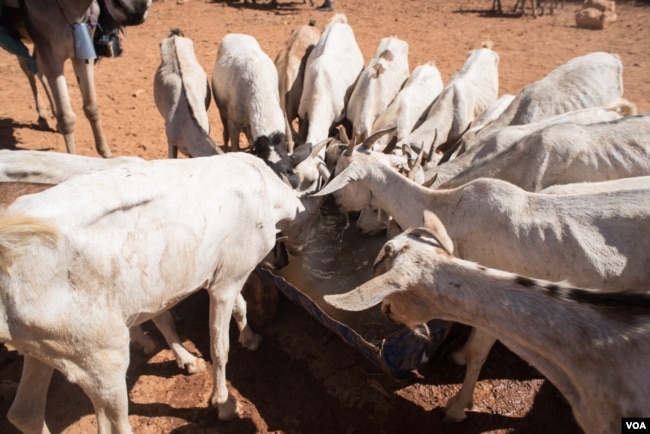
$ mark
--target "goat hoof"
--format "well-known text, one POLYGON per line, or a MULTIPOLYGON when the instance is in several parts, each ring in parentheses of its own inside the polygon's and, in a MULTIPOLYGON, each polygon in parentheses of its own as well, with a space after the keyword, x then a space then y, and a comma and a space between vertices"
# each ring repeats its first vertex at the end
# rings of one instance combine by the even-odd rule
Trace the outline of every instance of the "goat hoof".
POLYGON ((206 368, 206 364, 204 360, 200 358, 197 357, 193 362, 186 364, 185 363, 184 369, 191 375, 201 372, 206 368))
MULTIPOLYGON (((449 423, 457 423, 462 421, 466 419, 466 415, 464 410, 461 406, 460 410, 456 404, 455 406, 454 396, 448 402, 445 408, 445 416, 443 417, 443 421, 449 423)), ((471 409, 471 403, 470 406, 471 409)))
POLYGON ((446 413, 444 417, 443 418, 443 422, 450 423, 457 423, 462 421, 466 419, 467 417, 463 410, 462 415, 462 417, 457 415, 453 415, 450 413, 446 413))
POLYGON ((156 353, 157 345, 153 339, 146 335, 142 334, 141 336, 137 336, 132 340, 132 344, 146 355, 150 355, 156 353))
POLYGON ((218 416, 219 420, 224 421, 233 420, 239 416, 239 405, 235 397, 228 393, 228 397, 225 403, 217 405, 218 412, 218 416))
POLYGON ((245 348, 250 351, 255 351, 260 345, 262 341, 262 337, 257 334, 253 334, 245 339, 240 341, 241 345, 245 348))

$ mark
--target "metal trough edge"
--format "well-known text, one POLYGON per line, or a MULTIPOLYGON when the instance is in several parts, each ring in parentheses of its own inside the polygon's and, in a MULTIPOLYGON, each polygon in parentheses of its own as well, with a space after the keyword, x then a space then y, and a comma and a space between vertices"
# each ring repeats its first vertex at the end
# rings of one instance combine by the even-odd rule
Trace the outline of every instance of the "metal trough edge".
POLYGON ((276 275, 265 269, 258 269, 260 275, 276 286, 288 298, 302 307, 322 324, 336 334, 348 344, 356 348, 370 361, 380 369, 398 380, 404 380, 417 376, 417 369, 428 361, 446 337, 452 324, 442 320, 433 320, 427 323, 430 331, 430 336, 428 340, 416 335, 405 326, 387 335, 379 345, 368 342, 356 331, 331 317, 320 308, 317 303, 281 276, 276 275))

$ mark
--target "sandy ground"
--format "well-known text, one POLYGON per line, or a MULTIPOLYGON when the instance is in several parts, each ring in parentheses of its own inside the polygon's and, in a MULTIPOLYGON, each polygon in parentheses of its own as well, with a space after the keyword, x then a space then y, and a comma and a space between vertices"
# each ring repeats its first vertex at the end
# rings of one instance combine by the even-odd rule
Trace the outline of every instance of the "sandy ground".
MULTIPOLYGON (((149 358, 134 348, 127 380, 130 388, 130 421, 136 433, 241 433, 266 432, 309 433, 421 432, 472 433, 478 432, 579 433, 569 408, 555 388, 536 371, 499 344, 493 350, 482 373, 475 395, 475 406, 466 421, 452 426, 441 421, 444 403, 459 389, 464 370, 450 363, 444 353, 431 362, 422 379, 399 382, 388 377, 296 305, 281 296, 277 318, 272 323, 256 328, 265 338, 257 352, 249 352, 237 345, 234 333, 227 372, 230 390, 242 401, 242 418, 229 422, 218 422, 215 410, 207 407, 212 381, 210 370, 191 376, 180 373, 156 329, 148 330, 159 343, 161 350, 149 358)), ((625 96, 643 112, 650 110, 650 25, 650 10, 646 4, 618 3, 618 20, 603 32, 575 28, 573 15, 578 3, 569 3, 552 16, 533 18, 489 15, 490 0, 403 0, 398 2, 361 0, 335 0, 336 12, 346 13, 367 61, 373 54, 380 38, 393 35, 410 43, 410 68, 434 59, 445 81, 462 66, 468 51, 491 39, 500 57, 500 94, 515 93, 573 57, 599 50, 618 53, 624 64, 625 96)), ((263 1, 251 4, 189 0, 182 4, 170 1, 153 3, 148 20, 142 25, 128 29, 122 58, 102 60, 96 69, 96 80, 103 125, 114 155, 137 155, 147 159, 166 158, 167 148, 163 122, 153 102, 153 76, 159 62, 158 42, 175 26, 195 42, 196 55, 209 76, 211 72, 220 39, 227 33, 247 33, 256 37, 265 51, 273 58, 294 27, 314 19, 321 30, 333 13, 317 12, 308 4, 281 1, 276 10, 263 1)), ((14 57, 0 51, 0 148, 33 149, 65 152, 64 139, 53 130, 38 130, 32 95, 14 57)), ((56 373, 48 396, 47 419, 53 432, 84 433, 96 431, 92 406, 81 390, 56 373)), ((206 295, 199 292, 175 308, 179 331, 191 349, 209 358, 206 295)), ((90 128, 83 116, 78 88, 68 64, 67 73, 73 106, 77 114, 77 149, 80 154, 96 156, 90 128)), ((0 364, 0 380, 18 381, 22 362, 15 352, 0 364)), ((11 398, 0 396, 0 433, 17 432, 5 419, 11 398)), ((215 105, 209 108, 213 138, 220 144, 222 128, 215 105)), ((508 11, 515 2, 503 2, 508 11)))

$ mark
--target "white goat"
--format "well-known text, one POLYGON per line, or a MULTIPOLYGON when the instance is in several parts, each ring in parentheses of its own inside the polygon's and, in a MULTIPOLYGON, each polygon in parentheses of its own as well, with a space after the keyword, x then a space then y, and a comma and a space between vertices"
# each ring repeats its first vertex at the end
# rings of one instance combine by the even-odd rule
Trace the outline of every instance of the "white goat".
POLYGON ((418 150, 423 147, 428 156, 440 145, 446 142, 455 142, 481 113, 498 98, 498 69, 499 55, 488 47, 470 51, 464 65, 449 81, 429 110, 423 122, 416 126, 410 134, 399 142, 398 146, 403 143, 413 145, 418 150))
POLYGON ((168 144, 168 158, 176 158, 179 150, 183 154, 190 157, 197 157, 214 155, 222 152, 210 136, 210 126, 207 110, 210 103, 210 91, 207 77, 202 67, 195 56, 192 40, 185 38, 180 30, 174 28, 167 37, 160 42, 161 62, 156 71, 154 78, 154 97, 155 103, 165 122, 165 128, 168 144))
MULTIPOLYGON (((184 369, 191 374, 201 372, 206 366, 204 360, 194 355, 186 349, 177 333, 173 317, 169 311, 164 311, 152 320, 163 336, 174 355, 176 362, 180 369, 184 369)), ((18 198, 25 195, 37 193, 52 188, 54 184, 26 182, 18 182, 10 181, 8 182, 0 182, 0 211, 4 210, 18 198)), ((143 350, 147 354, 153 353, 156 347, 154 340, 144 332, 140 326, 133 326, 130 329, 132 343, 143 350)), ((62 154, 73 158, 77 158, 80 156, 73 154, 62 154)), ((252 346, 257 346, 260 342, 251 342, 252 346)), ((96 160, 103 161, 106 159, 94 157, 96 160)))
POLYGON ((486 108, 471 124, 470 128, 467 133, 478 131, 497 119, 506 109, 511 104, 515 97, 514 95, 506 94, 500 97, 486 108))
MULTIPOLYGON (((245 323, 245 303, 241 305, 240 289, 250 273, 274 246, 278 231, 287 237, 287 248, 297 253, 317 216, 319 201, 298 197, 261 159, 244 153, 191 159, 163 160, 125 166, 75 177, 44 192, 18 198, 0 219, 0 297, 0 342, 10 343, 25 355, 24 374, 7 418, 24 431, 48 432, 44 420, 46 391, 53 369, 57 369, 88 394, 95 408, 100 432, 131 433, 127 415, 128 400, 125 378, 128 361, 129 327, 152 318, 203 287, 210 293, 211 356, 214 372, 214 384, 210 402, 217 407, 220 420, 236 417, 239 405, 226 388, 225 368, 229 347, 228 330, 231 314, 245 323)), ((247 327, 243 332, 251 339, 256 335, 247 327)))
POLYGON ((540 193, 549 194, 589 194, 599 192, 626 190, 643 189, 650 188, 650 175, 616 179, 606 181, 594 182, 585 182, 557 185, 550 186, 540 191, 540 193))
POLYGON ((558 123, 536 130, 497 155, 470 167, 437 187, 442 189, 457 187, 478 178, 485 177, 502 179, 529 191, 538 191, 552 185, 592 181, 602 181, 650 174, 650 115, 627 117, 613 121, 583 125, 569 122, 558 123))
POLYGON ((412 131, 418 120, 425 115, 433 102, 444 88, 440 72, 433 61, 414 67, 411 74, 395 98, 384 111, 377 118, 373 124, 372 131, 381 131, 396 127, 395 132, 380 139, 374 144, 374 149, 381 150, 385 148, 389 142, 396 142, 401 140, 412 131))
POLYGON ((142 163, 146 161, 137 157, 129 156, 106 158, 90 157, 66 153, 25 150, 0 150, 0 182, 12 181, 17 182, 27 182, 51 184, 57 184, 73 176, 121 165, 142 163))
MULTIPOLYGON (((618 123, 593 124, 586 126, 568 123, 571 119, 577 122, 590 122, 606 119, 620 119, 617 106, 610 109, 584 109, 555 116, 530 124, 506 127, 487 136, 484 144, 475 146, 458 158, 429 170, 426 176, 433 181, 427 185, 442 189, 456 187, 483 176, 506 180, 526 190, 537 191, 549 185, 570 182, 607 179, 642 175, 650 172, 650 161, 646 155, 650 150, 650 144, 646 138, 650 132, 647 120, 640 118, 626 118, 618 123), (567 131, 575 134, 563 133, 567 131)), ((377 218, 377 214, 362 211, 356 226, 364 233, 373 234, 385 228, 385 221, 377 218)))
POLYGON ((228 34, 221 40, 212 75, 212 91, 219 110, 224 129, 223 133, 224 145, 230 144, 230 150, 238 151, 240 134, 243 130, 248 140, 251 152, 264 160, 279 176, 287 178, 294 188, 299 184, 294 170, 295 166, 310 155, 310 149, 306 148, 289 156, 286 139, 286 119, 280 103, 277 70, 271 58, 263 51, 254 37, 243 34, 228 34))
MULTIPOLYGON (((454 189, 444 190, 431 190, 412 182, 381 162, 372 152, 360 148, 350 155, 342 154, 337 166, 337 174, 317 195, 334 194, 342 212, 376 209, 385 210, 401 228, 422 227, 425 210, 433 211, 439 218, 454 241, 454 249, 460 257, 492 267, 534 277, 560 281, 566 279, 580 286, 627 292, 645 291, 650 272, 647 264, 650 259, 650 250, 645 243, 638 242, 650 222, 650 189, 644 189, 586 195, 552 195, 527 192, 507 182, 494 179, 480 179, 454 189)), ((457 363, 466 357, 467 371, 462 389, 448 404, 446 413, 448 418, 459 421, 465 418, 464 409, 471 406, 473 390, 481 367, 495 339, 476 328, 463 352, 456 355, 457 363)))
POLYGON ((363 142, 373 131, 373 126, 378 117, 396 97, 402 86, 409 76, 409 65, 408 58, 409 48, 408 43, 395 37, 388 37, 380 40, 375 54, 361 73, 351 94, 346 109, 346 117, 352 124, 353 138, 363 142))
POLYGON ((263 51, 254 37, 243 34, 228 34, 221 40, 212 74, 212 92, 219 110, 224 129, 223 137, 224 145, 230 144, 230 150, 239 151, 239 135, 243 131, 252 147, 257 138, 264 136, 270 137, 273 133, 283 133, 285 129, 285 122, 279 96, 277 71, 271 58, 263 51))
POLYGON ((309 54, 320 38, 320 32, 311 21, 309 25, 301 25, 293 29, 289 38, 282 49, 277 54, 274 61, 278 73, 280 102, 287 119, 286 131, 289 154, 293 152, 295 141, 298 137, 298 132, 293 129, 293 122, 298 116, 298 109, 303 87, 305 65, 309 54))
MULTIPOLYGON (((623 93, 622 64, 618 55, 601 52, 595 52, 582 56, 576 57, 552 71, 540 80, 523 88, 500 117, 478 133, 476 137, 495 131, 509 125, 520 125, 537 121, 550 116, 589 107, 606 106, 618 102, 622 97, 623 93)), ((467 147, 471 146, 474 138, 467 136, 467 147)))
MULTIPOLYGON (((625 99, 619 103, 608 107, 595 107, 577 110, 548 117, 536 122, 520 125, 511 125, 480 136, 474 145, 454 159, 434 167, 426 167, 424 184, 436 188, 463 172, 493 159, 514 146, 525 137, 545 127, 565 122, 570 122, 580 124, 588 124, 619 119, 633 109, 625 99)), ((448 151, 453 153, 453 148, 448 151)))
POLYGON ((345 118, 345 109, 358 77, 364 67, 364 61, 362 53, 356 41, 352 27, 348 24, 346 16, 342 14, 337 14, 332 19, 323 32, 318 42, 308 57, 305 69, 304 85, 299 107, 299 116, 301 121, 300 132, 302 142, 315 144, 330 137, 330 129, 345 118))
MULTIPOLYGON (((350 95, 364 64, 363 56, 355 38, 354 33, 344 14, 336 14, 325 28, 318 42, 309 55, 305 69, 304 83, 299 108, 301 142, 314 145, 325 142, 330 135, 330 130, 345 119, 345 109, 350 95)), ((296 175, 298 179, 298 190, 304 192, 314 192, 323 180, 327 180, 330 174, 325 163, 325 146, 319 152, 304 160, 296 166, 296 175)))
POLYGON ((435 318, 459 322, 477 327, 502 341, 506 346, 536 368, 552 382, 568 400, 578 423, 587 434, 620 432, 622 418, 647 414, 650 397, 650 376, 647 367, 650 362, 650 294, 599 293, 592 290, 570 288, 567 284, 537 280, 485 267, 452 256, 453 246, 443 227, 437 224, 429 227, 410 230, 385 244, 374 264, 375 278, 345 294, 324 296, 328 303, 345 310, 359 311, 381 303, 381 311, 392 320, 404 324, 421 334, 420 326, 435 318))
POLYGON ((463 139, 466 137, 473 137, 481 130, 494 121, 501 115, 514 99, 514 95, 507 94, 500 97, 486 108, 470 125, 467 131, 452 145, 443 150, 444 154, 437 164, 441 164, 453 158, 455 155, 464 153, 466 150, 464 147, 465 142, 463 139))

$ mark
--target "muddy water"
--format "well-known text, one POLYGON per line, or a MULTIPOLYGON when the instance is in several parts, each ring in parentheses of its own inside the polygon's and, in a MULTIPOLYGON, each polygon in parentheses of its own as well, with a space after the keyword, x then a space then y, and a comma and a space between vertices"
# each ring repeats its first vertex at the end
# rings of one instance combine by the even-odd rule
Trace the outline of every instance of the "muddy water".
POLYGON ((290 262, 288 266, 276 273, 283 277, 302 293, 307 295, 325 312, 331 317, 359 333, 368 342, 376 342, 391 332, 402 327, 389 321, 382 315, 378 306, 361 312, 348 312, 337 309, 324 302, 323 295, 344 293, 369 280, 372 276, 372 265, 379 251, 386 240, 385 233, 369 236, 360 233, 357 229, 354 221, 347 221, 346 217, 338 212, 333 205, 326 203, 322 209, 321 216, 311 233, 302 255, 298 257, 290 257, 290 262))

